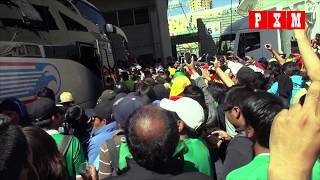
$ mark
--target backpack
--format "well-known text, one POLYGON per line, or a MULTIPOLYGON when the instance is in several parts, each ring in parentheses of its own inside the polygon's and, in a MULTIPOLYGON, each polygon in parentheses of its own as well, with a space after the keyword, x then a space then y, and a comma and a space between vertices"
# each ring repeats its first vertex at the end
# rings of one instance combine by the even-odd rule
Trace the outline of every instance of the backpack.
MULTIPOLYGON (((107 140, 106 140, 105 144, 104 144, 107 150, 103 153, 107 153, 109 158, 107 161, 110 162, 111 170, 111 176, 118 176, 119 174, 119 152, 120 144, 123 142, 125 142, 125 138, 124 133, 123 131, 116 131, 111 139, 107 140)), ((101 161, 101 157, 100 155, 100 159, 101 161)), ((101 170, 101 165, 100 168, 101 170)), ((100 172, 99 175, 100 177, 100 172)), ((105 158, 104 160, 106 160, 105 158)))
POLYGON ((70 144, 72 139, 72 136, 70 135, 64 135, 63 138, 61 145, 60 143, 58 150, 59 149, 60 152, 64 157, 70 144))
POLYGON ((65 156, 67 152, 67 151, 72 139, 72 136, 70 135, 63 135, 63 139, 61 143, 58 147, 59 152, 61 153, 64 160, 64 172, 67 177, 69 174, 67 166, 67 162, 65 156))

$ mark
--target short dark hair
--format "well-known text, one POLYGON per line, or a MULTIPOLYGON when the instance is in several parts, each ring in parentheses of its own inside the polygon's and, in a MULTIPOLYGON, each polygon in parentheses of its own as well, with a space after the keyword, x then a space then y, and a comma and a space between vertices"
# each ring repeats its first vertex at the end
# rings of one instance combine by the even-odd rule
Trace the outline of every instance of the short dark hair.
POLYGON ((19 179, 22 169, 27 166, 28 162, 28 146, 27 141, 22 131, 18 126, 13 123, 9 117, 2 114, 0 114, 0 145, 1 143, 0 150, 0 179, 19 179))
POLYGON ((268 64, 268 68, 267 69, 269 70, 270 74, 272 74, 276 77, 281 74, 283 74, 283 72, 281 64, 277 61, 273 62, 271 62, 268 64))
POLYGON ((130 80, 129 79, 129 74, 126 72, 121 72, 121 75, 124 81, 130 80))
POLYGON ((150 170, 155 171, 160 171, 173 159, 173 155, 178 144, 179 140, 179 134, 177 126, 177 121, 174 117, 173 113, 154 106, 149 105, 144 107, 143 107, 134 114, 129 121, 126 131, 126 137, 129 149, 132 154, 134 160, 141 166, 150 170))
POLYGON ((297 64, 294 62, 286 62, 288 63, 284 63, 283 66, 283 70, 285 74, 289 76, 296 75, 300 75, 300 72, 298 64, 297 64))
POLYGON ((138 85, 136 92, 137 95, 139 96, 143 96, 148 97, 151 102, 152 102, 157 99, 156 95, 153 89, 154 86, 149 84, 145 82, 142 82, 142 83, 138 85))
MULTIPOLYGON (((34 154, 33 159, 33 164, 38 174, 40 179, 60 180, 64 178, 63 169, 63 158, 59 151, 55 142, 52 137, 43 130, 39 128, 33 127, 26 127, 22 129, 27 140, 33 154, 34 154)), ((29 177, 34 177, 35 175, 31 172, 29 172, 29 177)))
POLYGON ((114 85, 114 89, 113 89, 115 93, 115 94, 124 93, 129 93, 130 91, 126 85, 122 82, 120 82, 114 85))
POLYGON ((242 112, 247 126, 251 126, 255 130, 255 134, 256 140, 260 145, 264 147, 269 148, 269 140, 272 123, 275 117, 282 109, 286 108, 286 102, 277 96, 266 92, 256 92, 242 102, 242 112))
POLYGON ((243 101, 253 93, 253 90, 247 87, 248 86, 239 85, 235 85, 228 89, 225 95, 224 101, 223 104, 221 104, 223 110, 226 111, 230 110, 231 109, 236 106, 240 107, 243 101))
POLYGON ((54 101, 56 101, 55 96, 55 94, 53 90, 47 87, 43 87, 39 89, 37 93, 37 97, 44 97, 52 99, 54 101))
POLYGON ((227 87, 223 84, 219 83, 209 82, 208 87, 209 85, 209 91, 215 101, 219 104, 223 103, 224 97, 225 99, 225 94, 227 90, 227 87))

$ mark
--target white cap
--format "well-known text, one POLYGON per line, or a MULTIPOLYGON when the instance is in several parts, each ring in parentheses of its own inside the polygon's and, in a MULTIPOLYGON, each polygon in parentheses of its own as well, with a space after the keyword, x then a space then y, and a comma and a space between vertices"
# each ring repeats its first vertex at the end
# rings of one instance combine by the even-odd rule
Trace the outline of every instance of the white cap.
POLYGON ((74 100, 72 93, 68 92, 64 92, 60 94, 60 103, 63 103, 75 101, 74 100))
POLYGON ((232 74, 236 75, 240 69, 240 68, 244 66, 240 63, 236 63, 231 61, 229 61, 227 65, 230 70, 231 70, 232 74))
POLYGON ((188 97, 183 97, 175 101, 171 100, 165 98, 160 101, 160 107, 164 109, 169 111, 176 112, 179 117, 187 126, 195 130, 198 128, 205 122, 204 111, 201 105, 196 101, 188 97))

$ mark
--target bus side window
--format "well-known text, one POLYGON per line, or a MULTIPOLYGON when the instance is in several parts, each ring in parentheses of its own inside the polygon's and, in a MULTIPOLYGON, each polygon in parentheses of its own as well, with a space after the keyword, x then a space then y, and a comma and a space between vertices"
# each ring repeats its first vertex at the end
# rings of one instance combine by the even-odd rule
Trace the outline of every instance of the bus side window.
POLYGON ((244 57, 246 53, 260 48, 260 32, 251 32, 249 33, 241 33, 240 35, 239 42, 239 46, 238 51, 239 57, 244 57))

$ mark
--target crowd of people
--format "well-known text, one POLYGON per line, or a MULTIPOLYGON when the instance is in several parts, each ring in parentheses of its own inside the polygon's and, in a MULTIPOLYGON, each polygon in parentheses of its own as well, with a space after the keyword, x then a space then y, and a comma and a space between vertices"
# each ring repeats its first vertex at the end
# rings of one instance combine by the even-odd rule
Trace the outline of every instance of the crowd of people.
POLYGON ((109 78, 113 81, 98 99, 94 108, 84 109, 78 105, 72 93, 65 91, 57 97, 52 90, 46 87, 39 89, 34 102, 26 105, 14 98, 5 99, 0 105, 0 179, 17 180, 56 180, 79 179, 89 180, 116 179, 153 179, 157 180, 168 179, 176 180, 181 179, 251 180, 266 179, 320 179, 320 161, 319 157, 320 143, 320 64, 318 49, 320 44, 320 35, 310 42, 303 30, 294 30, 300 53, 294 53, 287 56, 280 54, 269 43, 265 46, 274 57, 270 59, 262 58, 258 60, 249 56, 241 58, 229 51, 225 56, 214 57, 205 61, 199 61, 193 53, 184 62, 178 61, 164 66, 159 63, 152 67, 142 67, 137 64, 127 67, 120 67, 118 75, 109 78))

